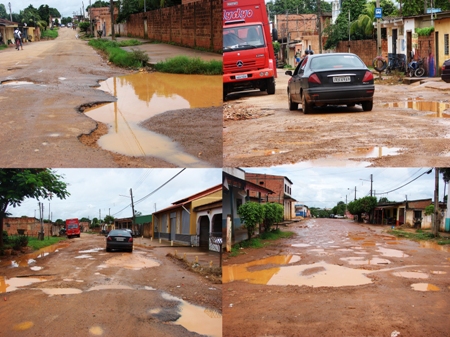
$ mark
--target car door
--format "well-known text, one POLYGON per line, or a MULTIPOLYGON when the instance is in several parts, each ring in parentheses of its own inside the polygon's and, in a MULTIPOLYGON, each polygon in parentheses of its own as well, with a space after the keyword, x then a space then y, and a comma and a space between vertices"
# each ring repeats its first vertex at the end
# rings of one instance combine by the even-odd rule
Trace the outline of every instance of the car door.
POLYGON ((300 81, 299 72, 301 68, 302 61, 300 61, 295 70, 292 77, 290 86, 290 90, 291 96, 293 101, 298 102, 300 101, 300 94, 299 96, 300 90, 300 81))

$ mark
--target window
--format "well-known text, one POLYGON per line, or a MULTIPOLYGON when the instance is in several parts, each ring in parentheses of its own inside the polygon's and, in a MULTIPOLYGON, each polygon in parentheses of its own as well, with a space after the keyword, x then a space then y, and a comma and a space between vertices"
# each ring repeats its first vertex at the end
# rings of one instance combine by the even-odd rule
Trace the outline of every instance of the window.
POLYGON ((449 55, 449 34, 444 34, 444 53, 445 55, 449 55))

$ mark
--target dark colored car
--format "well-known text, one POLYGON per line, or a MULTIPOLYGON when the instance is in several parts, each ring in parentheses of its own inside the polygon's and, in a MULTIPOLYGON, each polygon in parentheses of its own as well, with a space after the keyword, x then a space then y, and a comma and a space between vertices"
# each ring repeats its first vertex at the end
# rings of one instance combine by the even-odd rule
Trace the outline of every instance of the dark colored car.
POLYGON ((123 250, 127 251, 132 252, 133 248, 133 238, 130 232, 123 230, 120 229, 116 230, 111 230, 107 236, 106 239, 106 251, 109 252, 112 250, 123 250))
POLYGON ((289 80, 287 89, 289 109, 294 110, 298 109, 298 104, 301 103, 304 114, 312 112, 314 106, 339 105, 346 105, 351 108, 357 104, 361 104, 363 111, 371 111, 373 106, 373 97, 375 89, 374 82, 374 78, 372 73, 357 55, 350 53, 329 53, 325 54, 320 54, 308 55, 299 63, 294 72, 287 70, 285 74, 291 76, 289 80))
POLYGON ((444 82, 449 83, 450 83, 450 58, 443 63, 441 70, 441 78, 444 82))

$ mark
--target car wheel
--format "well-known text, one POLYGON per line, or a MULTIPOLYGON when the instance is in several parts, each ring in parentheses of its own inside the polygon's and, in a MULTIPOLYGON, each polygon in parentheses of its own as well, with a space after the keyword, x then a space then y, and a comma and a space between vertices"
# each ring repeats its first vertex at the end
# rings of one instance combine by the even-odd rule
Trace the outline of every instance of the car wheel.
POLYGON ((312 104, 307 102, 306 99, 305 95, 303 93, 302 98, 302 109, 304 113, 304 114, 308 114, 312 112, 312 104))
POLYGON ((422 77, 425 73, 425 69, 423 68, 419 68, 415 70, 415 76, 418 77, 422 77))
POLYGON ((111 249, 108 247, 106 247, 106 252, 111 252, 111 249))
POLYGON ((289 91, 288 92, 288 99, 289 109, 290 111, 297 110, 298 108, 298 103, 294 103, 292 100, 292 98, 289 91))
POLYGON ((373 102, 372 100, 370 101, 366 101, 362 102, 362 107, 363 111, 371 111, 373 107, 373 102))
POLYGON ((271 95, 275 94, 275 82, 274 78, 270 78, 271 79, 268 79, 267 88, 267 92, 270 96, 271 95))

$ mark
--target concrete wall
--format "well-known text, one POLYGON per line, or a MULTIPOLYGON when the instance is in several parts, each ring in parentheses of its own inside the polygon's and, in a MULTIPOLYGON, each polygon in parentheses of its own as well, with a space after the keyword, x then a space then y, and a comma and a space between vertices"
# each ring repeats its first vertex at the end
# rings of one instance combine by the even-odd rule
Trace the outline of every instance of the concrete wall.
POLYGON ((435 23, 435 31, 434 33, 436 37, 437 35, 437 43, 439 47, 438 55, 436 55, 436 59, 437 63, 436 66, 437 70, 436 75, 441 76, 440 69, 444 61, 450 58, 449 52, 448 50, 446 55, 445 53, 444 46, 444 34, 450 34, 450 18, 444 18, 446 19, 436 20, 435 23))
POLYGON ((120 26, 122 35, 124 30, 128 36, 149 39, 168 43, 172 43, 193 48, 203 48, 208 50, 221 51, 223 47, 222 44, 222 17, 223 5, 221 0, 199 0, 180 5, 147 12, 134 14, 130 16, 125 28, 120 26))

